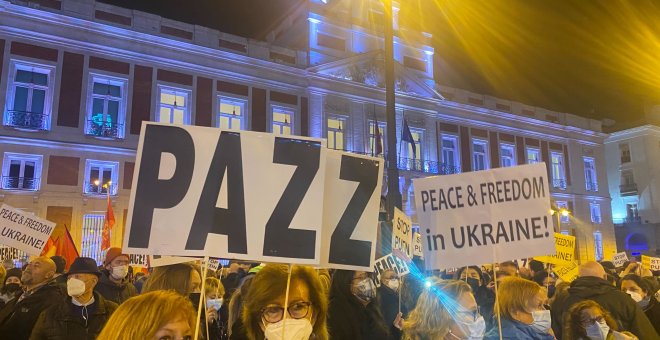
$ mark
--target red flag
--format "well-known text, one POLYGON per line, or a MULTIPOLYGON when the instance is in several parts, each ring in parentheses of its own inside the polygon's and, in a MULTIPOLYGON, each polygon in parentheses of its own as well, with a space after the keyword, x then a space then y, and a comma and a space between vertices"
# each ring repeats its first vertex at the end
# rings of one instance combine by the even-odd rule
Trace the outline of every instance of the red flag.
POLYGON ((66 268, 67 270, 70 265, 79 255, 76 247, 68 230, 65 225, 63 228, 65 233, 61 233, 53 240, 53 235, 49 238, 41 254, 43 256, 47 256, 49 257, 57 255, 65 258, 67 263, 66 268))
POLYGON ((116 222, 113 211, 110 197, 109 192, 110 189, 108 187, 107 204, 107 208, 104 220, 104 223, 102 231, 102 235, 101 250, 105 250, 111 248, 111 230, 116 222))

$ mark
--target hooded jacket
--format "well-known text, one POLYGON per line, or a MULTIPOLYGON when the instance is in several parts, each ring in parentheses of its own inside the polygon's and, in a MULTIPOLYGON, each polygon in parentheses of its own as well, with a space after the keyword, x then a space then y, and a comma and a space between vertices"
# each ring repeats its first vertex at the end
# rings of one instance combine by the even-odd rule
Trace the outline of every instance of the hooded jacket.
POLYGON ((137 290, 134 285, 129 282, 126 278, 119 284, 112 282, 109 277, 109 272, 103 269, 101 277, 99 281, 94 290, 103 296, 107 300, 111 301, 119 305, 128 299, 134 296, 137 296, 138 294, 137 290))
POLYGON ((585 276, 578 278, 572 282, 565 300, 561 301, 555 301, 552 307, 552 321, 553 329, 558 338, 561 338, 562 325, 571 306, 581 301, 588 300, 593 300, 599 304, 612 315, 623 331, 630 331, 641 339, 660 339, 651 323, 642 310, 632 298, 627 294, 621 291, 602 278, 585 276))

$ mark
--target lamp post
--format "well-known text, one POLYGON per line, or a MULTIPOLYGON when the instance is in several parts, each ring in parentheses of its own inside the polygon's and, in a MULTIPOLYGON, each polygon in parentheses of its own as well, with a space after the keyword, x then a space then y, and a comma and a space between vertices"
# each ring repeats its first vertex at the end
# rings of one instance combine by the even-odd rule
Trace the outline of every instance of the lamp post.
POLYGON ((396 128, 395 105, 395 90, 394 86, 395 82, 394 65, 394 49, 393 45, 394 41, 392 0, 383 0, 384 10, 385 27, 384 34, 385 56, 384 54, 385 74, 386 100, 386 117, 387 131, 386 138, 388 152, 386 162, 388 187, 387 198, 387 207, 389 218, 392 218, 394 211, 394 207, 402 208, 401 198, 401 194, 399 190, 399 175, 396 150, 396 128))
POLYGON ((557 219, 557 225, 555 231, 556 232, 560 232, 561 221, 561 217, 567 217, 570 215, 570 211, 564 208, 561 208, 558 210, 551 209, 550 212, 551 214, 556 215, 557 219))

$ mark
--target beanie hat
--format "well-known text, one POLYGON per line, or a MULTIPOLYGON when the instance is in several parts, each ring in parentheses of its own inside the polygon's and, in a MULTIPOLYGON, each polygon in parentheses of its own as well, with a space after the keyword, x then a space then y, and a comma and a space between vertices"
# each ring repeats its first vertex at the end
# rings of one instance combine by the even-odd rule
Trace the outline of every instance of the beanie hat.
POLYGON ((101 273, 99 270, 96 262, 94 259, 87 257, 77 257, 71 265, 66 275, 76 274, 83 273, 93 274, 100 278, 101 273))
MULTIPOLYGON (((7 271, 4 281, 5 279, 5 283, 6 281, 9 277, 16 277, 20 279, 22 275, 22 272, 20 268, 13 268, 8 270, 7 271)), ((4 285, 4 282, 3 283, 4 285)))
POLYGON ((113 247, 114 248, 109 248, 106 254, 106 256, 103 264, 106 266, 112 262, 116 257, 123 256, 130 257, 126 254, 122 253, 122 252, 121 248, 113 247))

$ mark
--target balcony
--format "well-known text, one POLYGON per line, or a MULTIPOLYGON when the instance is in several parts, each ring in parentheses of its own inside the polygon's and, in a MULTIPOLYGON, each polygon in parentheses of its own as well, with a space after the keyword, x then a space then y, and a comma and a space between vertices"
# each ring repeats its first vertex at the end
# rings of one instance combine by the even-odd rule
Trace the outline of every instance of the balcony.
POLYGON ((110 191, 110 195, 113 196, 117 195, 117 184, 113 183, 108 185, 98 184, 87 182, 85 182, 83 188, 85 194, 94 195, 104 195, 108 193, 108 188, 110 191))
POLYGON ((566 189, 566 183, 565 179, 553 179, 553 188, 564 190, 566 189))
POLYGON ((120 132, 123 128, 123 125, 109 122, 103 122, 88 120, 85 134, 91 136, 102 138, 113 139, 120 139, 120 132))
POLYGON ((7 119, 4 124, 5 126, 32 131, 43 131, 48 130, 49 116, 44 114, 38 113, 14 110, 9 110, 8 112, 7 119))
MULTIPOLYGON (((419 172, 427 174, 438 175, 456 174, 461 172, 460 167, 450 165, 443 163, 432 161, 399 157, 397 161, 397 166, 399 170, 419 172)), ((368 153, 345 150, 349 152, 369 156, 373 156, 368 153)), ((377 156, 378 157, 385 158, 385 165, 387 162, 387 156, 382 154, 377 156)))
POLYGON ((598 190, 598 184, 595 182, 587 182, 586 185, 586 190, 592 192, 597 192, 598 190))
POLYGON ((625 184, 621 184, 619 187, 621 196, 634 196, 638 194, 637 187, 636 183, 629 183, 625 184))
POLYGON ((7 190, 38 191, 40 183, 40 178, 19 177, 7 176, 2 176, 2 189, 7 190))

